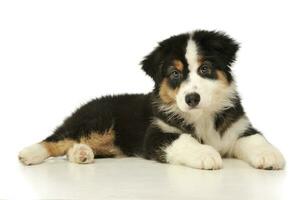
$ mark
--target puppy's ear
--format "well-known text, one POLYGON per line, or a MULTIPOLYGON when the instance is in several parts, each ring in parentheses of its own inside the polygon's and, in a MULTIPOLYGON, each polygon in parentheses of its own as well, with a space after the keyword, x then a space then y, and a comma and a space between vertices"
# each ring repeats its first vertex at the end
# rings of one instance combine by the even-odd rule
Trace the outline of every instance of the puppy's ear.
POLYGON ((206 48, 203 50, 207 51, 208 57, 213 56, 217 56, 220 64, 224 66, 225 67, 230 67, 233 62, 234 62, 236 58, 236 54, 239 49, 239 44, 233 39, 224 33, 223 32, 211 31, 203 31, 205 32, 200 32, 195 34, 196 40, 199 41, 202 48, 206 48))
POLYGON ((142 68, 146 73, 148 75, 156 82, 158 82, 160 78, 162 69, 163 61, 163 53, 162 49, 159 44, 159 46, 158 47, 154 49, 151 53, 144 58, 141 63, 142 67, 142 68))

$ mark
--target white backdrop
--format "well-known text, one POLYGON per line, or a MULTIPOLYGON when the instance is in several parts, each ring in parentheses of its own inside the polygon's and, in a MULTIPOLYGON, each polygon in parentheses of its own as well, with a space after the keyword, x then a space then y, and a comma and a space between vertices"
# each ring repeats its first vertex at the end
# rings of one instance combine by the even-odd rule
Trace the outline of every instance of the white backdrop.
MULTIPOLYGON (((104 1, 11 1, 0 1, 0 124, 1 128, 0 153, 3 160, 15 160, 19 150, 23 147, 46 137, 68 115, 76 108, 92 98, 108 94, 131 93, 146 93, 152 89, 153 83, 140 69, 139 61, 156 46, 157 42, 172 35, 197 29, 223 30, 237 40, 241 45, 237 61, 233 67, 244 106, 255 127, 262 131, 270 141, 281 149, 288 161, 288 168, 300 166, 298 153, 300 145, 300 101, 301 71, 300 60, 301 34, 300 21, 301 17, 299 1, 217 1, 213 0, 205 1, 153 1, 116 0, 104 1)), ((10 166, 0 165, 1 169, 9 170, 10 166)))

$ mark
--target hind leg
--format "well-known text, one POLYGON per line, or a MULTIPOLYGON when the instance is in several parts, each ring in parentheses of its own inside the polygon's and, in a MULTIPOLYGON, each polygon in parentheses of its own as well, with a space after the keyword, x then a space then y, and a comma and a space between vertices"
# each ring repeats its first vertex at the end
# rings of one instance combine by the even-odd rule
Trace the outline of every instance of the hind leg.
POLYGON ((70 162, 72 162, 80 164, 85 164, 92 163, 94 160, 94 155, 93 151, 91 147, 85 144, 76 143, 78 144, 74 144, 73 147, 70 148, 67 153, 67 157, 70 162))
POLYGON ((68 150, 67 155, 69 161, 81 164, 93 163, 94 159, 95 156, 104 158, 107 157, 121 157, 124 155, 123 154, 119 148, 114 144, 115 136, 115 132, 111 129, 106 130, 108 131, 100 132, 92 132, 81 138, 80 139, 79 143, 76 143, 68 150))
POLYGON ((38 164, 42 162, 49 157, 49 154, 46 148, 41 144, 34 144, 32 145, 27 147, 22 150, 21 151, 19 154, 19 159, 23 164, 28 165, 38 164))
POLYGON ((34 144, 23 149, 19 154, 19 159, 23 164, 28 165, 32 165, 41 163, 45 160, 50 157, 54 157, 67 155, 68 160, 71 162, 82 164, 92 163, 94 159, 94 155, 93 151, 90 146, 86 144, 76 143, 63 141, 65 142, 59 142, 55 143, 45 142, 34 144))
POLYGON ((18 156, 20 161, 24 164, 27 165, 32 165, 41 163, 45 160, 50 157, 64 156, 67 152, 73 145, 75 142, 71 140, 64 140, 56 142, 52 142, 42 141, 44 142, 34 144, 24 148, 25 149, 21 150, 18 156))
POLYGON ((109 129, 103 132, 91 132, 82 137, 78 140, 67 139, 59 140, 47 139, 40 143, 32 145, 23 149, 20 153, 19 156, 20 161, 24 164, 27 165, 39 164, 49 157, 54 157, 67 155, 69 161, 82 164, 91 163, 94 159, 94 155, 100 157, 120 157, 124 156, 120 149, 114 144, 115 137, 115 133, 113 129, 109 129))

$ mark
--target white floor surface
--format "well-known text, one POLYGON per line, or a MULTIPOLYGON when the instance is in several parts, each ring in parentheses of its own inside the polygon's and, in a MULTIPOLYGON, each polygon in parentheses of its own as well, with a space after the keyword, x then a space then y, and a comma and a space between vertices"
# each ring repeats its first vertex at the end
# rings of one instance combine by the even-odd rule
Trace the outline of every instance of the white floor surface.
POLYGON ((166 164, 162 164, 138 158, 104 159, 97 159, 94 164, 80 165, 68 162, 63 158, 56 158, 39 165, 31 166, 24 166, 19 163, 15 163, 9 172, 1 170, 1 184, 0 199, 106 199, 127 199, 131 200, 140 199, 205 199, 212 200, 217 199, 242 200, 254 199, 258 200, 283 199, 298 199, 296 189, 298 186, 292 183, 298 178, 297 171, 291 170, 273 171, 258 170, 250 167, 245 163, 241 161, 232 159, 225 159, 223 169, 214 171, 197 170, 182 166, 175 166, 166 164))

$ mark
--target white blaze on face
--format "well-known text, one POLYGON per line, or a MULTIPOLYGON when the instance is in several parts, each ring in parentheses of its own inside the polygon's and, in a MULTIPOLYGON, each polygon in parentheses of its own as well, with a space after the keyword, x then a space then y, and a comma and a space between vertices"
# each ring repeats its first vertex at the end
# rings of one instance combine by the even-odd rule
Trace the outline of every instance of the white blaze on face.
POLYGON ((177 105, 183 112, 187 112, 191 110, 203 110, 214 111, 222 104, 228 93, 224 83, 220 81, 201 77, 197 72, 200 65, 200 59, 199 50, 196 43, 190 38, 187 44, 185 57, 187 61, 188 65, 189 73, 187 79, 183 81, 181 85, 178 93, 176 97, 177 105), (199 94, 201 99, 198 105, 193 109, 190 108, 185 101, 186 95, 194 92, 199 94))

